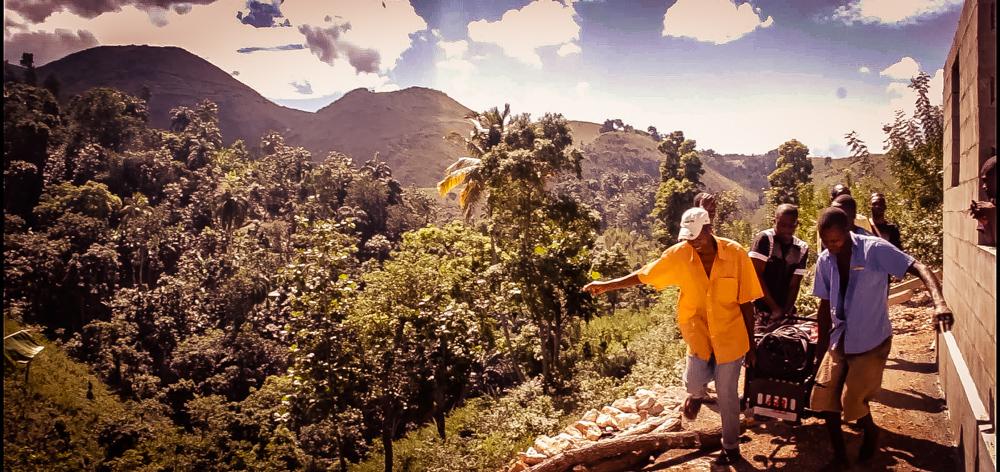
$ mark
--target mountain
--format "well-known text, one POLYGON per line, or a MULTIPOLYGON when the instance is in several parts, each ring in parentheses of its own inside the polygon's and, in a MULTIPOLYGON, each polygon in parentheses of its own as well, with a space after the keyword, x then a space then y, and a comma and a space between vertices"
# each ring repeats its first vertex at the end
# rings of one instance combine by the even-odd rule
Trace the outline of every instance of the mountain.
MULTIPOLYGON (((231 75, 197 56, 177 47, 131 46, 101 46, 75 53, 38 68, 39 81, 51 74, 59 80, 63 100, 94 87, 111 87, 139 96, 146 87, 150 93, 149 105, 151 125, 165 129, 169 124, 169 111, 176 106, 191 106, 207 98, 219 105, 220 128, 227 143, 242 138, 251 148, 257 144, 261 135, 271 130, 280 132, 288 143, 305 147, 318 159, 335 150, 349 155, 358 163, 368 160, 377 152, 393 169, 398 179, 404 183, 427 187, 439 180, 446 166, 465 151, 461 139, 444 139, 453 130, 465 136, 472 127, 463 117, 471 111, 442 93, 431 89, 415 88, 385 93, 372 93, 365 89, 354 90, 316 113, 295 110, 273 103, 231 75)), ((5 74, 19 74, 23 68, 7 64, 5 74)))
MULTIPOLYGON (((828 191, 836 184, 846 184, 849 180, 853 182, 859 181, 865 175, 859 158, 849 158, 831 159, 828 164, 826 159, 821 157, 811 158, 813 169, 812 175, 815 188, 819 190, 828 191)), ((887 160, 883 154, 872 154, 872 161, 874 165, 874 175, 873 184, 884 193, 898 190, 896 182, 889 169, 887 160)), ((856 198, 866 198, 868 197, 855 195, 856 198)))
POLYGON ((205 98, 219 105, 220 128, 227 143, 241 138, 251 147, 256 145, 261 135, 271 130, 288 133, 310 118, 309 113, 276 105, 230 75, 207 61, 180 48, 145 46, 101 46, 74 53, 38 68, 37 75, 40 81, 53 74, 60 83, 60 95, 63 100, 95 87, 112 87, 139 96, 145 86, 150 93, 149 101, 150 121, 153 126, 164 128, 169 127, 169 110, 178 106, 193 106, 205 98))
POLYGON ((333 150, 348 154, 357 162, 368 160, 376 153, 392 168, 394 177, 406 184, 429 187, 442 178, 445 168, 458 157, 466 154, 463 138, 471 132, 472 126, 464 117, 472 111, 440 91, 419 87, 412 87, 403 90, 379 93, 373 93, 366 89, 355 89, 316 113, 300 127, 292 131, 287 137, 290 143, 300 145, 321 156, 333 150))
MULTIPOLYGON (((594 178, 605 172, 638 172, 645 173, 657 179, 659 178, 659 166, 662 156, 657 147, 657 143, 648 134, 637 132, 613 131, 599 134, 600 125, 594 123, 571 121, 570 125, 576 144, 580 146, 585 158, 582 166, 585 178, 594 178)), ((729 172, 721 172, 712 160, 703 158, 704 169, 703 182, 707 191, 716 192, 724 190, 735 190, 743 206, 752 207, 757 205, 759 192, 751 185, 752 179, 735 180, 729 172)))
MULTIPOLYGON (((169 124, 169 110, 177 106, 190 106, 208 98, 219 105, 220 127, 227 142, 243 139, 251 149, 257 144, 261 135, 272 130, 280 132, 288 143, 306 148, 319 160, 332 150, 345 153, 361 164, 376 154, 393 169, 394 176, 405 184, 426 188, 433 187, 449 163, 466 154, 463 139, 473 127, 464 117, 472 111, 440 91, 420 87, 377 93, 364 89, 354 90, 314 113, 283 107, 268 100, 230 74, 195 55, 177 47, 133 46, 101 46, 78 52, 40 67, 37 72, 39 82, 52 74, 59 81, 62 101, 94 87, 112 87, 138 96, 148 88, 151 125, 166 128, 169 124)), ((658 179, 660 155, 653 140, 644 132, 599 132, 601 124, 582 121, 569 121, 575 143, 585 154, 584 171, 589 178, 605 172, 644 172, 658 179)), ((773 169, 775 156, 718 155, 710 151, 702 154, 705 171, 703 181, 710 192, 735 188, 745 206, 756 207, 761 188, 766 187, 766 177, 773 169)), ((828 173, 820 157, 814 161, 817 175, 837 179, 844 164, 838 159, 828 173)), ((23 75, 23 67, 5 63, 4 77, 23 75)))

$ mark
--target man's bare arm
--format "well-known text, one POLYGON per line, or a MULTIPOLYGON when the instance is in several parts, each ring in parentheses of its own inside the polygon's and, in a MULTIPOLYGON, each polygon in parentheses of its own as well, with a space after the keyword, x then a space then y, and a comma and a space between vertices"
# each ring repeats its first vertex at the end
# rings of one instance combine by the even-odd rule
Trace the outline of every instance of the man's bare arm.
POLYGON ((623 289, 642 284, 638 276, 639 270, 619 278, 607 281, 595 281, 584 286, 583 290, 588 292, 592 295, 598 295, 607 292, 623 289))
POLYGON ((817 312, 818 334, 818 340, 816 348, 817 362, 822 360, 822 357, 829 348, 830 340, 830 333, 832 325, 830 305, 829 300, 825 300, 821 299, 817 312))
POLYGON ((785 313, 790 313, 795 305, 799 294, 803 277, 802 275, 793 275, 791 279, 788 293, 788 297, 786 301, 786 305, 784 308, 785 313))
POLYGON ((914 261, 906 272, 913 275, 921 279, 930 293, 935 305, 935 328, 945 331, 950 330, 954 322, 953 316, 950 309, 944 299, 941 287, 940 282, 928 267, 918 261, 914 261))
POLYGON ((750 258, 764 295, 763 299, 769 308, 770 308, 772 317, 779 317, 784 314, 783 307, 779 306, 771 294, 769 289, 764 279, 765 262, 755 258, 750 258))
POLYGON ((740 304, 740 308, 746 329, 748 334, 749 344, 749 350, 746 356, 747 365, 753 366, 756 361, 756 342, 754 337, 755 313, 752 302, 740 304))

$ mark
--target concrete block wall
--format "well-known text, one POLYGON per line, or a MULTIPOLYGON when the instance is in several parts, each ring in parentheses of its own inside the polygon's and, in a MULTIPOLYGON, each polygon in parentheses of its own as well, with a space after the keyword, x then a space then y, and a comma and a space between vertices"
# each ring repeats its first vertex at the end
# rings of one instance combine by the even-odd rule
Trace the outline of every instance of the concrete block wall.
POLYGON ((956 318, 954 336, 969 373, 965 381, 975 383, 973 388, 987 411, 988 422, 976 422, 973 400, 968 397, 954 358, 946 348, 939 351, 939 375, 946 397, 953 428, 964 458, 965 470, 995 470, 996 352, 996 248, 981 246, 975 221, 967 214, 970 201, 981 199, 978 173, 981 163, 995 153, 996 135, 995 81, 996 67, 995 0, 966 0, 952 47, 944 66, 944 124, 943 162, 945 191, 943 212, 944 240, 944 260, 943 275, 944 295, 956 318), (959 156, 958 176, 954 175, 952 161, 956 148, 959 156), (958 81, 958 97, 952 97, 954 81, 958 81), (957 59, 959 76, 954 78, 952 69, 957 59), (958 143, 953 142, 954 129, 958 130, 958 143), (958 120, 953 119, 956 107, 958 111, 958 120))

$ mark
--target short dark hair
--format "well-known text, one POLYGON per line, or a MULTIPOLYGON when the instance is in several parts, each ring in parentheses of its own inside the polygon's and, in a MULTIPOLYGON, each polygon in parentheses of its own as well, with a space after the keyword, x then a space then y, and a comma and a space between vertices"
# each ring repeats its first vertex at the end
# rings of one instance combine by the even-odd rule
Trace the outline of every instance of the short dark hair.
POLYGON ((823 210, 817 218, 817 226, 819 231, 826 230, 835 227, 848 230, 849 226, 848 218, 846 212, 838 208, 830 207, 823 210))
POLYGON ((696 207, 700 206, 703 200, 707 199, 708 198, 713 197, 715 196, 710 193, 706 192, 699 192, 694 198, 693 205, 696 207))
POLYGON ((797 206, 793 204, 788 204, 786 203, 778 205, 775 211, 775 217, 779 217, 783 215, 788 215, 792 216, 797 219, 799 215, 799 210, 797 206))
POLYGON ((853 197, 849 194, 842 194, 833 199, 833 204, 838 204, 841 206, 853 208, 856 212, 857 208, 857 204, 853 197))
POLYGON ((995 172, 996 156, 992 156, 983 163, 981 170, 981 175, 986 176, 990 175, 990 174, 995 172))
POLYGON ((831 201, 838 196, 843 194, 850 195, 851 191, 849 187, 845 185, 841 184, 836 184, 831 187, 830 194, 831 201))

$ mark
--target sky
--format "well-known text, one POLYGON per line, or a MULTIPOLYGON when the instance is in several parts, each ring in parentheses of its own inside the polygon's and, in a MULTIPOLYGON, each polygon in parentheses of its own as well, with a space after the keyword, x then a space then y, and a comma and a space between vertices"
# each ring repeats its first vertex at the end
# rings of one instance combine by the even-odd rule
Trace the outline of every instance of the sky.
POLYGON ((357 87, 387 92, 417 85, 440 90, 476 111, 509 103, 514 113, 561 113, 569 119, 599 122, 616 117, 641 130, 654 125, 660 132, 681 130, 701 148, 723 153, 762 154, 793 138, 805 143, 813 156, 847 156, 844 135, 855 130, 874 152, 883 148, 882 126, 900 109, 912 114, 915 93, 907 87, 910 78, 921 72, 931 75, 931 101, 941 104, 944 66, 963 3, 959 0, 655 0, 473 0, 322 0, 191 0, 4 0, 4 58, 15 64, 24 50, 35 53, 36 66, 96 45, 152 44, 178 46, 204 58, 276 103, 309 111, 317 110, 357 87))

